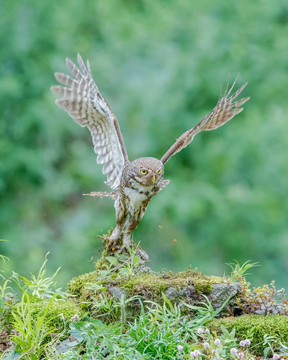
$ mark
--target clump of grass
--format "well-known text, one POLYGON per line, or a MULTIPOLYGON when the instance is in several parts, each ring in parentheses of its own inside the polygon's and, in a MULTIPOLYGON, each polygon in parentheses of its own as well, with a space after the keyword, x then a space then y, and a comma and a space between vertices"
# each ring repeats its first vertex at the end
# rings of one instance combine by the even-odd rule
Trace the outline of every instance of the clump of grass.
POLYGON ((5 342, 0 343, 0 350, 3 349, 2 359, 18 359, 37 360, 41 358, 46 350, 47 346, 55 342, 52 338, 52 333, 57 332, 55 337, 60 337, 65 334, 66 321, 76 313, 83 314, 78 305, 69 300, 67 294, 56 288, 55 278, 59 270, 51 277, 46 277, 47 254, 37 276, 32 275, 30 280, 14 272, 11 277, 5 278, 1 273, 2 279, 2 283, 0 286, 0 306, 1 314, 0 319, 1 333, 5 342), (16 284, 21 297, 17 301, 17 296, 12 289, 12 283, 16 284))

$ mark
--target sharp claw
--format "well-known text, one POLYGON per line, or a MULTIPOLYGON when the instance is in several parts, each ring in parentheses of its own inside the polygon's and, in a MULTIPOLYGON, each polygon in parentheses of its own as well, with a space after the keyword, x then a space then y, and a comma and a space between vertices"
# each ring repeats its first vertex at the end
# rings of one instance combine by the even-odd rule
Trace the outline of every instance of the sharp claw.
POLYGON ((113 240, 109 240, 108 246, 112 248, 112 249, 115 248, 116 244, 117 241, 113 240))
POLYGON ((125 246, 122 245, 119 250, 118 252, 119 254, 123 253, 124 249, 125 251, 125 246))

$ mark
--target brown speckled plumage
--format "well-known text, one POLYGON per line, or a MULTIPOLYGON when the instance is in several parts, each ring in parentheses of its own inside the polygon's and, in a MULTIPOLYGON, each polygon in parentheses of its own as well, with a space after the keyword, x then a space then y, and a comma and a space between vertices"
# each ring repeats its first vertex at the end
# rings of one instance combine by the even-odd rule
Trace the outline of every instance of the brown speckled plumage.
POLYGON ((66 59, 67 66, 74 78, 62 73, 55 73, 55 77, 62 86, 52 86, 51 90, 61 97, 56 100, 56 104, 63 108, 81 127, 88 127, 91 134, 95 152, 98 156, 96 162, 103 165, 102 173, 107 174, 106 184, 111 188, 113 192, 94 192, 85 195, 104 197, 112 197, 115 201, 114 205, 116 212, 116 226, 108 240, 113 249, 121 241, 120 250, 131 246, 131 232, 136 228, 144 214, 150 199, 169 184, 169 180, 164 180, 164 165, 172 156, 186 147, 193 139, 196 134, 202 130, 207 131, 215 129, 223 125, 243 110, 242 105, 250 98, 246 97, 233 102, 243 90, 247 84, 242 85, 232 96, 231 94, 237 79, 228 91, 228 85, 223 95, 219 99, 213 110, 196 126, 182 134, 163 156, 160 160, 149 157, 140 158, 130 162, 128 158, 127 153, 118 122, 107 103, 100 93, 93 79, 88 61, 86 67, 80 55, 78 54, 79 69, 70 59, 66 59))

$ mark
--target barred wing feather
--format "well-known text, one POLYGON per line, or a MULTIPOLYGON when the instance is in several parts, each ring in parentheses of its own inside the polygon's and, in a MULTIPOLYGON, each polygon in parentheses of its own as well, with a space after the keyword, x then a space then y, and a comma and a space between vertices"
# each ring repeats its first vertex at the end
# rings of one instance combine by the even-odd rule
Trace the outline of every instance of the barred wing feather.
POLYGON ((216 105, 210 113, 198 124, 193 128, 187 131, 179 137, 176 141, 168 150, 161 159, 162 163, 164 164, 174 155, 186 147, 193 139, 195 135, 201 131, 208 131, 213 130, 223 125, 243 110, 242 105, 250 99, 249 97, 245 97, 233 102, 236 98, 243 90, 246 87, 247 83, 241 86, 234 94, 230 96, 233 89, 237 80, 237 77, 229 90, 228 89, 228 83, 223 96, 221 95, 216 105))
POLYGON ((59 83, 65 86, 52 86, 50 91, 62 97, 56 100, 56 104, 65 110, 80 126, 88 128, 91 134, 95 152, 97 155, 97 163, 103 165, 102 172, 107 175, 107 179, 106 184, 114 190, 119 186, 121 174, 124 163, 128 159, 126 150, 118 122, 104 98, 101 95, 93 79, 91 72, 89 61, 86 67, 79 53, 78 58, 79 69, 70 59, 66 58, 66 64, 73 77, 71 77, 63 73, 55 72, 55 77, 59 83))

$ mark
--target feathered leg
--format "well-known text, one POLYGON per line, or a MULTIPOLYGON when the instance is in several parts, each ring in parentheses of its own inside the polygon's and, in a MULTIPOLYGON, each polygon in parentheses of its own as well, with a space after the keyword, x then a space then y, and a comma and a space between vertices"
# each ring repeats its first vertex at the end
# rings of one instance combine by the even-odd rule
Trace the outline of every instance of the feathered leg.
POLYGON ((115 248, 117 244, 121 237, 122 229, 127 216, 125 209, 125 207, 119 197, 117 197, 115 201, 114 206, 116 213, 116 226, 112 232, 112 233, 107 239, 109 242, 109 247, 113 248, 114 247, 115 248))

